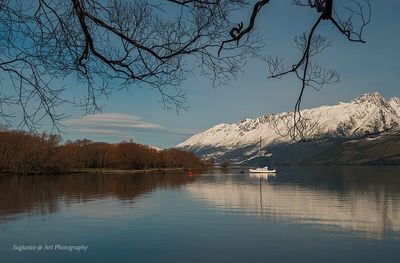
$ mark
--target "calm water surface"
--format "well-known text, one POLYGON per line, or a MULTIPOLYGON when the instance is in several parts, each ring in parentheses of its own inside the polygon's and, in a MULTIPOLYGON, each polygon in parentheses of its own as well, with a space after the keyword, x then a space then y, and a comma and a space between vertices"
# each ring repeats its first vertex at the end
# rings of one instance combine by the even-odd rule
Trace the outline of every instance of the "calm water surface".
POLYGON ((189 176, 185 174, 133 175, 0 176, 0 262, 213 262, 400 262, 400 167, 325 167, 321 168, 303 167, 282 167, 275 177, 254 177, 239 170, 215 171, 189 176), (18 252, 13 245, 57 245, 88 245, 87 251, 49 250, 40 249, 18 252))

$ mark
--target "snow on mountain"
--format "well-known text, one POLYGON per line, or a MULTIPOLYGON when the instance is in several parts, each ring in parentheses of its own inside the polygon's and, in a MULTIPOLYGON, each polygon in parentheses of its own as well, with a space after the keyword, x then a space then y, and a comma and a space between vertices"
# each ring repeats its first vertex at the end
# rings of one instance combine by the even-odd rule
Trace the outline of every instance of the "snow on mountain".
MULTIPOLYGON (((332 106, 322 106, 315 108, 302 110, 300 114, 307 119, 310 126, 315 127, 306 132, 307 138, 312 139, 328 136, 334 136, 348 138, 355 138, 374 133, 391 130, 398 130, 400 122, 400 99, 396 97, 386 100, 378 93, 364 94, 347 103, 342 103, 332 106)), ((248 119, 232 124, 219 124, 203 132, 194 135, 185 141, 175 147, 193 152, 205 158, 212 157, 219 159, 233 152, 240 152, 244 159, 254 156, 257 151, 257 145, 261 136, 263 148, 273 144, 286 143, 292 143, 292 138, 288 136, 288 132, 293 123, 293 112, 283 113, 262 116, 252 119, 248 119)))
POLYGON ((400 98, 395 97, 393 98, 392 98, 388 100, 388 104, 396 111, 397 115, 399 115, 400 117, 400 98))

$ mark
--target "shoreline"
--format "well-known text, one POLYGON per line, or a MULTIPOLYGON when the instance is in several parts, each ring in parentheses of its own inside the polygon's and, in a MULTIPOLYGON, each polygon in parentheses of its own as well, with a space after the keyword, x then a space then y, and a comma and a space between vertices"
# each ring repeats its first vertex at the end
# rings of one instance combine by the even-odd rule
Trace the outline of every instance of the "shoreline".
MULTIPOLYGON (((125 169, 99 168, 95 168, 73 169, 69 171, 59 172, 42 172, 44 173, 37 172, 19 173, 15 173, 11 171, 0 171, 0 176, 5 175, 26 175, 30 176, 41 175, 53 175, 84 174, 129 174, 150 173, 154 173, 159 172, 163 173, 168 172, 174 172, 197 171, 212 170, 216 169, 220 170, 241 169, 248 169, 254 166, 238 166, 232 165, 228 167, 213 166, 215 167, 193 168, 161 168, 139 169, 123 170, 125 169)), ((288 167, 292 166, 297 167, 383 167, 400 167, 400 165, 396 164, 392 165, 361 164, 333 165, 323 165, 319 164, 313 165, 307 165, 301 164, 299 165, 275 165, 282 167, 288 167)))
POLYGON ((118 169, 96 168, 87 168, 85 169, 73 169, 69 171, 61 172, 48 172, 38 173, 34 172, 26 173, 16 173, 9 171, 0 171, 0 176, 5 175, 23 175, 27 176, 54 175, 66 175, 77 174, 75 175, 84 174, 129 174, 150 173, 154 173, 158 172, 162 173, 169 172, 174 172, 195 171, 204 170, 204 168, 160 168, 142 169, 128 170, 118 169))
POLYGON ((158 172, 178 171, 191 170, 195 170, 191 168, 161 168, 141 169, 133 169, 129 170, 119 169, 97 168, 87 168, 85 169, 74 169, 69 172, 69 173, 74 174, 81 174, 94 173, 111 174, 132 173, 132 174, 137 173, 158 172))

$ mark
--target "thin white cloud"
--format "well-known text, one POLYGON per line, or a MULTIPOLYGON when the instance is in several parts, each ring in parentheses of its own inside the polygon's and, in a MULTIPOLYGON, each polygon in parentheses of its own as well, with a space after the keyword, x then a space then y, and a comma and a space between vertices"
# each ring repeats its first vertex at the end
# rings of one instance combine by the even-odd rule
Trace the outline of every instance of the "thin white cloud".
POLYGON ((88 134, 100 136, 119 137, 132 137, 132 132, 150 132, 186 136, 192 135, 198 132, 198 130, 190 129, 169 129, 157 123, 146 122, 137 116, 119 113, 105 113, 103 114, 88 115, 77 118, 68 119, 63 122, 67 127, 68 131, 88 134))
POLYGON ((102 130, 112 130, 117 131, 124 128, 129 129, 147 131, 159 131, 166 130, 166 128, 156 123, 144 122, 140 118, 136 116, 118 113, 106 113, 104 114, 88 115, 73 119, 68 119, 64 121, 64 124, 69 127, 79 127, 83 129, 102 130))

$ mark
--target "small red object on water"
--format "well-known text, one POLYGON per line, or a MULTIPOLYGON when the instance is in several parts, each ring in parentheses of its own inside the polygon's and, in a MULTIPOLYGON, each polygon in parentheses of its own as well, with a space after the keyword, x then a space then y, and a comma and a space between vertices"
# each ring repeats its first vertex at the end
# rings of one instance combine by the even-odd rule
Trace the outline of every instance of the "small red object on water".
POLYGON ((193 172, 192 171, 188 171, 188 175, 189 177, 193 176, 193 172))

